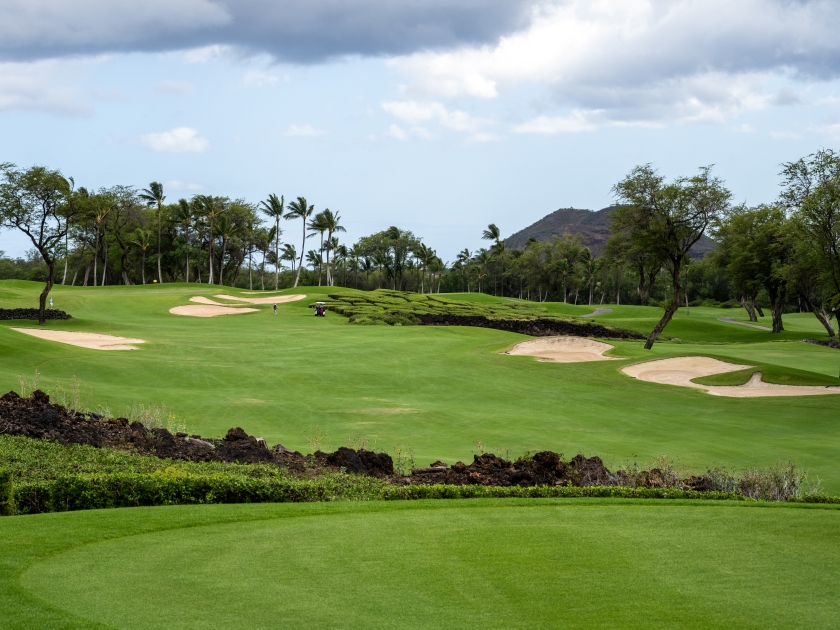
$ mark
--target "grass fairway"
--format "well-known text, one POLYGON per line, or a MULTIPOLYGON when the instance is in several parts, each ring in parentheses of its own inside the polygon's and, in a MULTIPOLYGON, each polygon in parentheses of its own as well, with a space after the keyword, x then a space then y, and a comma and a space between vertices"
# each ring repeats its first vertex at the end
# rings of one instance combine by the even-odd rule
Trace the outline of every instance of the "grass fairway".
MULTIPOLYGON (((738 312, 702 308, 680 311, 665 333, 680 339, 643 351, 641 342, 617 342, 612 354, 629 360, 563 365, 498 354, 526 337, 497 330, 455 327, 354 326, 335 313, 323 318, 312 318, 309 303, 339 288, 305 287, 291 292, 307 293, 307 300, 279 305, 277 317, 266 304, 257 313, 204 319, 171 315, 168 311, 197 295, 241 294, 231 288, 176 284, 161 286, 54 288, 55 307, 72 313, 74 320, 48 323, 48 328, 111 334, 147 340, 136 351, 112 352, 92 350, 41 340, 8 329, 13 326, 36 326, 35 322, 0 322, 0 390, 18 389, 17 375, 31 379, 37 367, 46 390, 77 375, 90 390, 88 402, 106 404, 114 415, 124 414, 132 403, 164 403, 186 421, 188 430, 217 436, 233 425, 294 449, 310 450, 303 433, 319 425, 326 433, 325 448, 335 448, 366 435, 370 447, 392 453, 396 443, 415 449, 417 465, 470 458, 476 440, 498 453, 550 449, 572 456, 578 452, 602 456, 610 467, 667 454, 692 471, 710 464, 744 467, 791 459, 822 480, 825 493, 840 494, 840 396, 746 399, 722 398, 683 388, 639 382, 618 372, 627 362, 697 353, 761 367, 780 382, 839 384, 840 352, 797 341, 804 337, 824 338, 814 317, 806 314, 785 316, 787 331, 780 336, 717 320, 724 315, 743 319, 738 312)), ((614 312, 593 319, 647 333, 661 314, 660 308, 613 306, 614 312)), ((0 283, 0 307, 34 306, 41 284, 6 281, 0 283)), ((592 312, 589 306, 544 304, 549 312, 571 314, 592 312)))
POLYGON ((578 499, 574 500, 489 500, 347 504, 291 504, 147 508, 12 517, 0 520, 1 557, 0 598, 4 628, 321 628, 344 627, 379 628, 596 628, 664 627, 697 628, 834 628, 840 612, 840 511, 830 507, 578 499))

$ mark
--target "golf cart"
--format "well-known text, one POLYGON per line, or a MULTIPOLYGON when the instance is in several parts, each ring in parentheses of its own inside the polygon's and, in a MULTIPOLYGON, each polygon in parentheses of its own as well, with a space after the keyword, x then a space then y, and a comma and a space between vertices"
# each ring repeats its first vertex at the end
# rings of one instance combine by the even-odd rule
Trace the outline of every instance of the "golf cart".
POLYGON ((314 314, 317 318, 319 316, 324 318, 326 311, 326 307, 325 302, 319 301, 315 303, 314 311, 315 310, 314 314))

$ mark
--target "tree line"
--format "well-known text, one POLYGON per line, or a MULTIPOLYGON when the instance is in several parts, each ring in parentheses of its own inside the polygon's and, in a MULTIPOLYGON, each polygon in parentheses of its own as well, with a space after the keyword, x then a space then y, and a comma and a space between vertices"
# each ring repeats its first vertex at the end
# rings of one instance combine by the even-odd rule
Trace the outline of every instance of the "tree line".
POLYGON ((588 248, 580 234, 561 234, 547 241, 530 240, 520 249, 508 248, 498 226, 490 224, 481 236, 489 245, 476 251, 462 250, 451 263, 443 261, 420 237, 394 226, 348 244, 340 242, 341 216, 327 208, 319 212, 302 196, 288 203, 273 193, 259 203, 204 194, 168 203, 162 184, 154 182, 142 190, 127 185, 88 191, 60 173, 40 166, 22 170, 10 164, 0 165, 0 214, 3 226, 27 233, 43 264, 36 270, 33 260, 0 261, 0 274, 25 274, 46 282, 41 309, 53 284, 90 285, 194 282, 277 289, 303 284, 429 292, 480 292, 535 301, 560 301, 578 304, 629 303, 661 306, 665 312, 645 344, 651 348, 678 308, 707 304, 740 305, 754 322, 769 309, 773 333, 784 330, 783 313, 795 310, 812 312, 825 328, 832 345, 838 345, 834 324, 840 314, 840 155, 826 149, 781 167, 781 191, 775 202, 752 207, 731 204, 731 191, 706 167, 696 174, 668 181, 650 165, 638 166, 612 188, 617 203, 611 214, 611 235, 603 249, 588 248), (703 259, 692 259, 691 250, 704 235, 712 238, 717 247, 703 259))

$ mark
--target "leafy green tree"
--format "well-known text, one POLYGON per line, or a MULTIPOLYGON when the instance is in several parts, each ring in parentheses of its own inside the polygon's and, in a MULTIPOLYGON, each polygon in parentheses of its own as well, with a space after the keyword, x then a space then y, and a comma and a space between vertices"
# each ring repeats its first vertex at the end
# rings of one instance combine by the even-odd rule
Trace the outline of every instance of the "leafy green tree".
POLYGON ((161 183, 152 181, 147 189, 142 189, 140 196, 141 199, 145 200, 150 207, 157 206, 157 216, 158 220, 157 239, 158 258, 157 262, 158 276, 158 282, 162 284, 161 255, 161 217, 162 205, 166 198, 163 191, 163 187, 161 183))
POLYGON ((840 323, 840 154, 830 149, 819 151, 795 162, 784 164, 782 172, 783 181, 782 202, 795 213, 800 232, 805 238, 803 245, 810 250, 809 257, 816 264, 812 271, 818 275, 826 293, 826 301, 836 320, 840 323))
POLYGON ((185 243, 185 275, 184 273, 185 282, 190 283, 190 270, 189 255, 191 243, 191 229, 194 218, 194 209, 190 202, 183 198, 178 200, 178 206, 175 212, 175 217, 179 224, 183 230, 183 236, 185 243))
POLYGON ((723 257, 727 262, 727 270, 733 279, 742 284, 756 283, 767 290, 771 303, 772 329, 775 334, 784 330, 782 316, 787 293, 786 266, 791 258, 791 246, 790 233, 784 210, 777 206, 759 206, 751 209, 743 205, 734 209, 718 221, 716 231, 723 257))
MULTIPOLYGON (((319 212, 310 221, 307 227, 313 237, 316 233, 320 235, 320 240, 318 253, 323 259, 323 253, 325 249, 324 244, 324 234, 328 228, 324 214, 324 212, 319 212)), ((318 285, 321 286, 323 261, 318 264, 318 285)))
POLYGON ((691 248, 704 235, 710 224, 718 219, 729 207, 730 193, 719 179, 711 175, 711 167, 702 168, 697 176, 678 178, 669 184, 650 164, 634 168, 631 173, 612 188, 620 207, 613 213, 613 224, 620 230, 626 231, 632 245, 659 255, 668 267, 671 277, 672 296, 666 307, 664 315, 651 332, 645 344, 646 349, 652 348, 662 331, 671 320, 683 297, 681 270, 691 248))
POLYGON ((67 201, 72 191, 69 182, 60 172, 37 166, 24 170, 17 170, 13 164, 0 164, 0 225, 21 231, 26 234, 43 259, 48 269, 47 281, 39 299, 39 324, 44 325, 47 297, 55 282, 56 252, 64 240, 70 225, 76 218, 77 209, 67 201))

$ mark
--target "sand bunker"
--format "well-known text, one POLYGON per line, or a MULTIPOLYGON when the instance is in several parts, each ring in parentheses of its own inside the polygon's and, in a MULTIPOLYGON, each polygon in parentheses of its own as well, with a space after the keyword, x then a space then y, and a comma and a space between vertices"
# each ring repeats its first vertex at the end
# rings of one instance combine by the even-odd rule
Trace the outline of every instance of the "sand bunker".
POLYGON ((541 361, 568 363, 613 360, 617 359, 603 356, 603 353, 614 348, 609 344, 579 337, 545 337, 519 343, 506 354, 513 355, 521 355, 538 357, 541 361))
POLYGON ((580 316, 583 317, 595 317, 600 315, 612 313, 614 309, 606 308, 602 308, 598 307, 593 312, 580 316))
POLYGON ((306 298, 305 294, 280 295, 272 297, 256 298, 243 298, 222 294, 213 297, 253 304, 266 304, 283 303, 296 301, 306 298))
POLYGON ((205 297, 201 296, 195 296, 191 297, 189 301, 191 302, 208 305, 225 306, 233 307, 239 305, 232 304, 220 303, 205 297))
POLYGON ((257 312, 258 309, 238 307, 233 305, 228 306, 209 304, 194 304, 175 307, 169 310, 171 314, 198 317, 212 317, 224 315, 231 315, 257 312))
POLYGON ((740 386, 708 386, 692 382, 693 379, 747 369, 752 366, 732 364, 707 357, 676 357, 632 365, 622 368, 622 372, 634 378, 649 382, 688 387, 705 390, 712 395, 741 398, 776 396, 791 396, 840 394, 840 387, 794 386, 770 384, 762 381, 760 372, 754 373, 749 382, 740 386))
POLYGON ((43 339, 80 347, 98 350, 136 350, 137 348, 130 344, 141 344, 146 342, 142 340, 102 334, 53 330, 22 328, 12 328, 12 330, 43 339))

